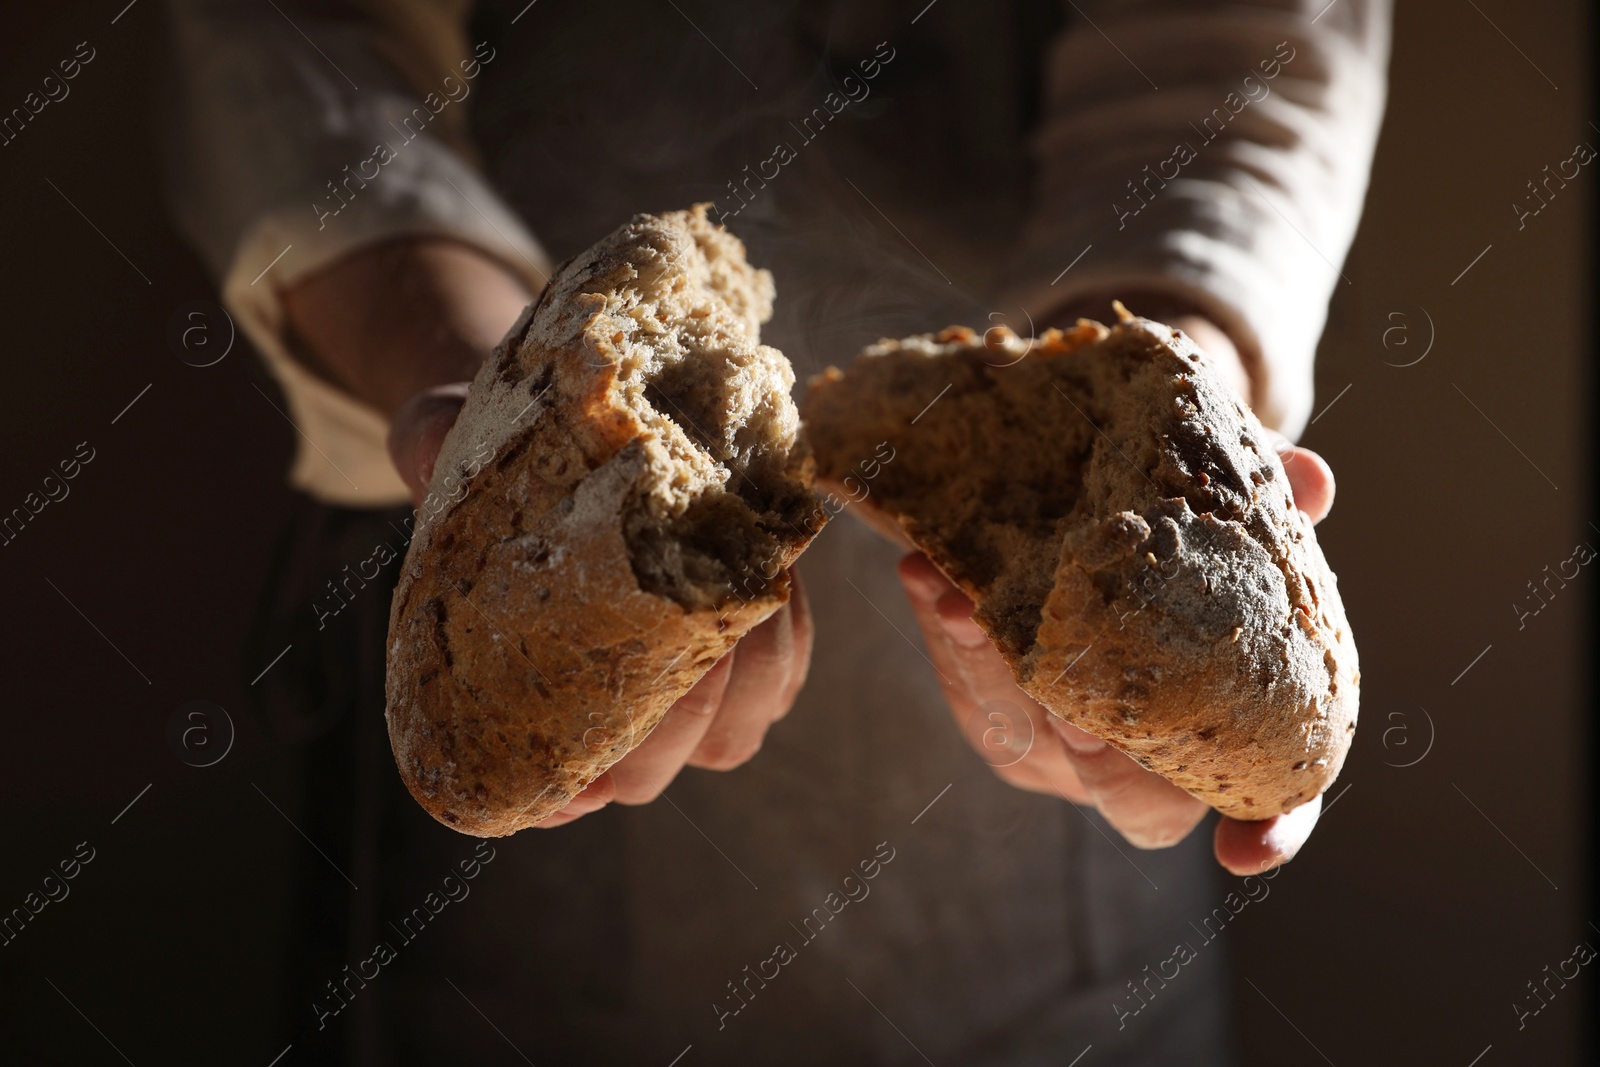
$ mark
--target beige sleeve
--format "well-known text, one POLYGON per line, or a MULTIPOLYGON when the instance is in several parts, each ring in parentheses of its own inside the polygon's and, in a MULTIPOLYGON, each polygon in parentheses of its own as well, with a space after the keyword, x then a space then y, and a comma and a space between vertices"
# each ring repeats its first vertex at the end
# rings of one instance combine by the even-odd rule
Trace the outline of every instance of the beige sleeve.
POLYGON ((298 438, 289 482, 321 501, 365 508, 402 502, 409 496, 386 455, 387 421, 380 413, 311 373, 294 353, 281 298, 283 290, 363 246, 402 236, 441 235, 477 246, 521 276, 536 293, 551 269, 543 249, 472 164, 464 135, 466 107, 478 75, 498 58, 493 47, 466 41, 464 0, 353 0, 341 18, 328 7, 280 0, 282 11, 221 0, 169 0, 177 49, 178 117, 169 147, 168 190, 181 225, 217 275, 224 303, 280 383, 298 438))
POLYGON ((1256 379, 1256 408, 1263 422, 1293 436, 1303 428, 1312 409, 1312 361, 1335 286, 1346 284, 1340 271, 1358 223, 1385 99, 1390 0, 1079 0, 1064 10, 1072 26, 1055 42, 1046 64, 1043 116, 1036 144, 1036 205, 1012 284, 1018 300, 1037 319, 1075 297, 1140 289, 1168 292, 1200 307, 1235 339, 1256 379))

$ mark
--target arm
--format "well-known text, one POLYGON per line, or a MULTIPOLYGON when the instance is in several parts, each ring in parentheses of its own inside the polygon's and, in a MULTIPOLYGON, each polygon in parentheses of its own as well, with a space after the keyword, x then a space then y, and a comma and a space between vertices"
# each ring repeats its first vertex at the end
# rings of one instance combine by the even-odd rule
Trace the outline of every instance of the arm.
MULTIPOLYGON (((169 186, 181 224, 222 281, 225 301, 280 382, 304 441, 290 480, 318 499, 349 506, 375 506, 422 498, 442 442, 478 367, 546 280, 545 255, 471 165, 459 106, 491 48, 461 60, 460 0, 355 0, 349 5, 278 0, 281 10, 214 0, 172 0, 182 85, 169 186)), ((683 698, 642 744, 542 826, 560 826, 611 803, 654 800, 685 765, 725 770, 749 760, 772 723, 786 714, 806 675, 813 631, 798 580, 790 603, 752 632, 683 698)))
POLYGON ((1310 415, 1312 358, 1359 216, 1384 103, 1389 0, 1259 0, 1235 4, 1181 0, 1080 0, 1064 9, 1073 26, 1053 44, 1047 61, 1041 123, 1035 139, 1037 178, 1027 242, 1012 269, 1013 288, 1038 322, 1060 317, 1064 306, 1121 297, 1136 314, 1173 313, 1173 306, 1205 319, 1228 337, 1252 380, 1248 397, 1265 424, 1293 438, 1310 415), (1168 306, 1151 308, 1129 299, 1133 292, 1159 298, 1168 306), (1063 276, 1062 269, 1082 252, 1084 258, 1063 276))
MULTIPOLYGON (((543 283, 548 261, 538 244, 471 165, 464 114, 476 79, 496 57, 492 47, 469 45, 463 33, 464 5, 457 0, 282 0, 276 5, 239 4, 225 0, 169 0, 174 48, 174 121, 169 128, 167 189, 178 222, 218 279, 226 305, 282 386, 301 441, 289 480, 318 499, 351 506, 392 505, 409 495, 384 450, 389 416, 397 405, 381 396, 371 375, 351 377, 341 360, 370 361, 335 336, 317 344, 318 324, 301 331, 289 318, 285 294, 310 278, 328 279, 336 263, 385 243, 432 237, 479 257, 497 292, 533 294, 543 283)), ((457 323, 475 345, 494 325, 457 323)), ((398 302, 390 302, 365 325, 394 319, 398 302)), ((436 332, 417 321, 423 309, 405 309, 421 337, 436 332)), ((409 368, 439 354, 396 355, 409 368)), ((381 269, 407 272, 400 256, 381 269)), ((519 305, 497 328, 510 326, 519 305)))

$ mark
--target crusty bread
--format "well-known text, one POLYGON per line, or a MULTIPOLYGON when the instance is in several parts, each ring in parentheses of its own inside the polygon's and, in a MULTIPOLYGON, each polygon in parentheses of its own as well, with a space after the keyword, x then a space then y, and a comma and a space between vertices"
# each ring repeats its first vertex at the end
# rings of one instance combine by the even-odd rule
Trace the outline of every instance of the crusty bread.
POLYGON ((832 368, 813 382, 801 413, 821 484, 838 485, 885 439, 894 448, 894 460, 874 470, 861 514, 923 552, 978 605, 974 618, 991 637, 1022 688, 1057 715, 1108 741, 1226 815, 1254 821, 1291 810, 1327 789, 1341 767, 1356 726, 1359 678, 1356 652, 1336 586, 1307 520, 1293 504, 1283 466, 1255 417, 1235 399, 1204 355, 1177 330, 1130 316, 1113 328, 1087 321, 1029 342, 999 328, 981 338, 966 328, 872 346, 845 373, 832 368))
POLYGON ((478 836, 505 836, 551 815, 647 736, 665 712, 742 636, 789 598, 787 568, 827 518, 810 489, 811 461, 798 441, 792 370, 780 351, 758 344, 759 325, 770 315, 774 289, 770 273, 748 266, 739 241, 706 220, 703 206, 658 217, 641 214, 562 268, 477 375, 462 413, 444 443, 392 605, 387 678, 387 722, 398 769, 415 798, 445 825, 478 836))

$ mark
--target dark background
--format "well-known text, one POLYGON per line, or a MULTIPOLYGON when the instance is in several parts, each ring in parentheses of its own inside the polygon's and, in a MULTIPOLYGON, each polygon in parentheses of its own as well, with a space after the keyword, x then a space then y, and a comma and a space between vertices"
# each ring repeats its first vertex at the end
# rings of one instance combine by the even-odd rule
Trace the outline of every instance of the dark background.
MULTIPOLYGON (((1311 846, 1229 930, 1244 1063, 1558 1064, 1582 1062, 1583 1019, 1594 1014, 1596 978, 1586 971, 1519 1031, 1512 1004, 1583 939, 1600 946, 1589 868, 1592 737, 1586 657, 1600 570, 1588 566, 1520 629, 1513 607, 1582 540, 1600 548, 1592 497, 1592 209, 1596 161, 1520 231, 1510 204, 1580 141, 1600 146, 1590 85, 1590 8, 1578 0, 1532 5, 1411 0, 1398 11, 1390 103, 1362 231, 1344 271, 1318 367, 1318 418, 1305 437, 1338 471, 1339 505, 1321 531, 1361 644, 1365 703, 1357 743, 1311 846)), ((255 387, 277 397, 242 340, 216 367, 185 366, 167 338, 180 307, 216 294, 165 218, 153 155, 160 130, 161 5, 112 2, 0 9, 0 108, 10 109, 84 39, 98 55, 0 156, 5 271, 0 303, 12 376, 0 410, 0 512, 8 512, 86 440, 95 458, 0 554, 7 618, 0 910, 9 911, 84 840, 96 850, 62 902, 49 905, 0 955, 0 1042, 27 1062, 118 1063, 97 1029, 133 1062, 268 1062, 284 1045, 276 1002, 292 860, 306 844, 262 794, 295 816, 296 760, 247 713, 246 686, 267 663, 247 638, 268 557, 290 510, 283 479, 294 431, 255 387), (239 734, 226 761, 203 770, 180 763, 166 741, 168 718, 193 698, 227 707, 239 734)))

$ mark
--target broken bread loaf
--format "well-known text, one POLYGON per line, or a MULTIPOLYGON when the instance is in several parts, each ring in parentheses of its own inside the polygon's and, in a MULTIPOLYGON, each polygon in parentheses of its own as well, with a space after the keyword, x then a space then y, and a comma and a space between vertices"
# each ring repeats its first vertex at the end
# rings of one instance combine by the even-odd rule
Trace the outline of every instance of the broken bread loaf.
POLYGON ((1000 328, 981 337, 964 328, 872 346, 846 372, 831 369, 813 382, 802 411, 820 482, 836 484, 886 439, 896 458, 876 471, 861 513, 931 559, 976 605, 975 615, 1025 691, 1060 717, 1097 735, 1228 816, 1255 821, 1294 809, 1327 789, 1341 767, 1357 723, 1358 659, 1336 585, 1307 518, 1294 506, 1284 468, 1262 428, 1188 338, 1163 325, 1129 316, 1111 328, 1087 321, 1027 342, 1000 328))
POLYGON ((670 707, 749 630, 782 606, 789 596, 788 567, 827 518, 810 489, 811 462, 798 441, 792 370, 781 352, 757 342, 775 295, 771 275, 747 265, 741 243, 707 220, 701 208, 658 216, 640 215, 561 268, 477 376, 458 420, 444 442, 392 604, 387 669, 387 724, 398 768, 413 797, 438 820, 476 836, 504 836, 553 814, 647 736, 670 707))

